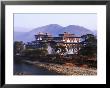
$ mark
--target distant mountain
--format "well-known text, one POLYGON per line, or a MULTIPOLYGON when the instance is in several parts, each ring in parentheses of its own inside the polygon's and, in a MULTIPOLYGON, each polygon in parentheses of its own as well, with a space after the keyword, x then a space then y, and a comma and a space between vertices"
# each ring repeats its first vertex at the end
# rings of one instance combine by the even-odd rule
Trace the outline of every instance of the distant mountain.
POLYGON ((14 41, 23 41, 22 38, 26 33, 27 32, 14 32, 14 41))
POLYGON ((85 28, 81 26, 74 25, 70 25, 66 27, 65 26, 64 31, 67 31, 76 35, 77 36, 81 36, 87 34, 93 34, 93 32, 88 29, 85 28))
POLYGON ((62 29, 63 31, 63 27, 59 25, 55 24, 52 24, 44 26, 37 28, 36 28, 29 32, 29 34, 35 34, 40 32, 49 33, 54 36, 58 36, 58 34, 59 34, 62 29))
POLYGON ((14 33, 14 41, 21 41, 19 40, 26 42, 32 41, 35 40, 34 35, 40 32, 42 32, 52 34, 52 36, 59 36, 57 35, 65 32, 68 32, 77 35, 75 36, 79 36, 87 34, 95 34, 93 32, 86 28, 76 25, 70 25, 66 27, 63 27, 57 24, 51 24, 49 25, 48 25, 40 27, 33 29, 31 29, 33 30, 25 33, 15 32, 14 33))

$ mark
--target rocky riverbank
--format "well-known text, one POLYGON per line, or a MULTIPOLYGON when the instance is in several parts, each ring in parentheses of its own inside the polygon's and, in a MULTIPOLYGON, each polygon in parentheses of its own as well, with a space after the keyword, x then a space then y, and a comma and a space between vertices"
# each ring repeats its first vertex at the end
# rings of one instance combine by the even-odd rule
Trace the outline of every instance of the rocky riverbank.
POLYGON ((59 73, 63 75, 86 75, 84 76, 93 75, 97 75, 97 70, 95 69, 87 68, 79 67, 72 65, 74 66, 61 65, 59 64, 49 63, 34 61, 29 61, 28 60, 24 61, 24 62, 35 65, 36 66, 47 69, 47 70, 59 73))

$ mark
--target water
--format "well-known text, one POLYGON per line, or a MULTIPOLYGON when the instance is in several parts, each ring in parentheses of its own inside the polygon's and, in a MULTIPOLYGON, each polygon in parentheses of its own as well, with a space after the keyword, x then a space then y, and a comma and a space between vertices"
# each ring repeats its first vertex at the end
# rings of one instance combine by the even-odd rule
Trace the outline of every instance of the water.
POLYGON ((14 66, 14 73, 21 72, 22 72, 33 75, 60 75, 57 73, 48 71, 47 69, 37 67, 37 66, 24 63, 20 62, 21 63, 16 63, 15 61, 14 66))

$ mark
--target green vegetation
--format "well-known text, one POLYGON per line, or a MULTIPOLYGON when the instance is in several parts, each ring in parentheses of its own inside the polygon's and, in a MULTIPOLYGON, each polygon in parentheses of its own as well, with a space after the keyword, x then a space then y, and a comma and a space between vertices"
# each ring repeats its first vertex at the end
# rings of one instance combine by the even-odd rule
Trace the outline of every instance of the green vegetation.
POLYGON ((79 54, 84 56, 95 57, 97 54, 97 40, 95 36, 91 34, 89 34, 81 36, 83 40, 83 44, 84 43, 81 48, 79 52, 79 54))
POLYGON ((20 41, 15 41, 14 44, 14 55, 18 54, 22 54, 20 53, 22 52, 24 48, 23 43, 22 41, 18 42, 20 41))
POLYGON ((48 52, 46 49, 25 49, 22 53, 23 56, 37 58, 35 57, 45 56, 49 53, 48 52))

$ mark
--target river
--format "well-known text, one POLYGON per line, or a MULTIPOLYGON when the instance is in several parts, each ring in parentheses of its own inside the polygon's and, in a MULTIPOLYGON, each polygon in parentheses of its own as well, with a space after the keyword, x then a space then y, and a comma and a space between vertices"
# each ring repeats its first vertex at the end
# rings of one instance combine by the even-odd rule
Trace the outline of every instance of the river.
POLYGON ((57 73, 48 71, 47 69, 36 67, 38 66, 33 65, 20 62, 20 63, 15 62, 14 65, 14 73, 18 73, 21 72, 33 75, 60 75, 57 73))

